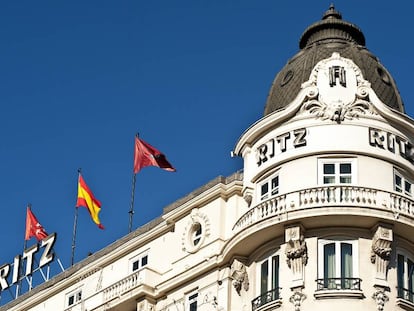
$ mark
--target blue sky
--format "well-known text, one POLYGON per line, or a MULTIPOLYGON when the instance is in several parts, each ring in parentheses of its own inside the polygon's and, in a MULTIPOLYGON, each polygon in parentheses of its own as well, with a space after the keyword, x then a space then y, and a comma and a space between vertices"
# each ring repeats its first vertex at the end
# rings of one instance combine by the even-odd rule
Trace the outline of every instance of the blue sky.
MULTIPOLYGON (((100 218, 106 229, 102 231, 91 221, 86 209, 79 210, 75 262, 79 261, 128 233, 128 211, 130 206, 134 134, 139 132, 140 137, 165 153, 178 172, 172 173, 153 167, 144 168, 136 177, 134 229, 162 214, 163 208, 219 175, 227 176, 242 168, 242 159, 229 157, 238 138, 247 127, 262 116, 267 95, 275 75, 298 50, 298 41, 305 28, 322 17, 332 1, 246 1, 215 0, 93 1, 22 1, 0 2, 0 181, 3 240, 0 255, 0 264, 9 263, 23 250, 26 207, 31 202, 33 211, 48 232, 57 232, 56 253, 66 268, 70 265, 72 235, 77 189, 77 169, 82 168, 83 176, 95 195, 102 203, 100 218)), ((367 46, 380 60, 391 73, 396 81, 409 115, 413 115, 413 94, 410 90, 414 65, 412 54, 412 11, 405 1, 371 1, 341 0, 334 3, 344 19, 358 25, 366 35, 367 46)))

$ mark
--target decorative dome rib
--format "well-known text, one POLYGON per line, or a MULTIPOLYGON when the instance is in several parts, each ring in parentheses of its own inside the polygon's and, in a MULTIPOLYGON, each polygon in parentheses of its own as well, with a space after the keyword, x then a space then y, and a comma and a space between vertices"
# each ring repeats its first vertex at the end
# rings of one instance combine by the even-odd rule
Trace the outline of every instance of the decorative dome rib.
POLYGON ((331 5, 329 9, 325 12, 321 20, 310 25, 304 32, 299 41, 299 46, 300 50, 282 69, 275 78, 269 93, 265 107, 264 116, 273 112, 284 108, 294 100, 301 88, 301 84, 309 79, 309 75, 316 64, 320 61, 331 56, 333 52, 337 52, 343 57, 351 59, 361 70, 365 79, 371 83, 371 86, 381 101, 389 107, 403 113, 405 112, 403 103, 395 83, 392 77, 385 67, 379 62, 378 58, 369 51, 365 46, 365 37, 361 30, 355 25, 343 20, 341 14, 331 5))

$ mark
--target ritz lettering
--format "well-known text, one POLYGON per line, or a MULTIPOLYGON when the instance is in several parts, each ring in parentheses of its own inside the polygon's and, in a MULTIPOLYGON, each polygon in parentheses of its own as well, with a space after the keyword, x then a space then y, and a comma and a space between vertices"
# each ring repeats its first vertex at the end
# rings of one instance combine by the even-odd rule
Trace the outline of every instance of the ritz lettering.
POLYGON ((0 267, 0 290, 2 291, 17 283, 21 278, 21 276, 29 276, 34 272, 35 254, 41 249, 43 249, 37 268, 41 268, 54 260, 54 255, 53 248, 56 238, 56 233, 51 234, 41 241, 40 245, 36 244, 24 250, 22 255, 17 255, 14 259, 12 272, 11 269, 11 264, 5 264, 0 267), (10 284, 8 280, 11 272, 11 282, 10 284), (25 262, 25 269, 22 267, 25 262))
POLYGON ((277 136, 269 140, 265 143, 259 146, 256 151, 257 165, 260 166, 277 155, 281 153, 286 152, 287 148, 288 142, 291 141, 294 148, 305 146, 307 145, 306 136, 307 133, 306 128, 299 128, 301 129, 296 129, 290 132, 287 132, 277 136))
POLYGON ((377 147, 382 149, 387 150, 395 154, 399 155, 414 164, 414 149, 412 144, 408 140, 396 135, 379 129, 373 128, 369 128, 369 144, 374 147, 377 147))

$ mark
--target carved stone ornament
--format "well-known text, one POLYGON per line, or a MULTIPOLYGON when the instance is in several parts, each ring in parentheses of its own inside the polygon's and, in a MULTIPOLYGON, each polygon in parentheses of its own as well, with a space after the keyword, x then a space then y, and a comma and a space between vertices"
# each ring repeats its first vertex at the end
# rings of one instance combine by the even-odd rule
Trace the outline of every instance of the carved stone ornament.
POLYGON ((194 253, 198 251, 203 244, 204 240, 210 235, 210 221, 207 215, 200 212, 198 208, 194 208, 189 216, 189 220, 184 230, 182 238, 182 250, 190 253, 194 253), (199 231, 200 235, 195 240, 194 236, 198 233, 195 231, 199 231))
POLYGON ((295 259, 301 259, 301 264, 306 265, 308 260, 308 257, 307 246, 303 236, 301 236, 300 239, 296 240, 290 240, 287 242, 286 249, 287 264, 292 270, 292 264, 295 259))
POLYGON ((248 207, 250 207, 250 206, 252 203, 253 196, 250 192, 246 192, 243 196, 243 198, 246 202, 248 207))
POLYGON ((299 225, 297 225, 285 229, 285 234, 286 248, 285 246, 286 261, 289 268, 291 269, 292 273, 291 288, 296 288, 304 285, 304 267, 308 261, 308 252, 306 242, 302 233, 300 232, 304 229, 299 225))
POLYGON ((363 79, 362 73, 352 60, 341 57, 338 53, 333 53, 331 57, 321 61, 315 66, 308 81, 302 84, 302 88, 306 90, 306 99, 301 108, 301 113, 307 113, 323 120, 329 120, 340 123, 346 119, 351 120, 359 117, 363 115, 372 115, 377 114, 369 101, 369 96, 370 83, 363 79))
POLYGON ((380 287, 376 287, 376 291, 374 293, 372 297, 375 301, 377 306, 377 310, 379 311, 383 311, 384 309, 385 303, 389 301, 389 298, 387 294, 386 293, 385 288, 380 287))
POLYGON ((249 281, 246 266, 242 263, 236 259, 235 258, 231 266, 231 272, 230 276, 233 280, 232 284, 239 296, 242 294, 240 293, 242 288, 246 291, 248 291, 249 287, 249 281))
POLYGON ((302 302, 306 299, 306 295, 299 289, 295 289, 293 294, 289 299, 289 300, 294 306, 294 310, 296 311, 300 311, 302 302))
POLYGON ((143 300, 138 302, 137 301, 137 306, 136 310, 139 311, 151 311, 155 310, 155 305, 147 300, 143 300))
POLYGON ((376 230, 373 237, 371 249, 371 261, 376 267, 376 279, 378 285, 386 286, 387 272, 390 260, 392 249, 393 234, 392 229, 379 225, 376 230))

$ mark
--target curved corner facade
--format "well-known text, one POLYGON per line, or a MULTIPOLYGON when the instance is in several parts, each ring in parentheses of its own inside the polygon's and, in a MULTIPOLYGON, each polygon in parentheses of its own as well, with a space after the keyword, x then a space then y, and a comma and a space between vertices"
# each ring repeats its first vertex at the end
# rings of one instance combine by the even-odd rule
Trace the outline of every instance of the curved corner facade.
POLYGON ((256 311, 283 310, 414 310, 414 121, 406 115, 393 80, 381 67, 364 67, 340 47, 344 45, 365 45, 364 35, 351 24, 339 22, 342 16, 331 7, 320 22, 308 28, 300 46, 316 45, 330 52, 314 62, 301 83, 289 89, 293 93, 277 94, 286 90, 273 86, 263 118, 244 131, 233 152, 244 159, 243 170, 228 177, 219 177, 165 208, 161 216, 0 308, 11 311, 23 310, 32 311, 48 310, 177 311, 246 310, 256 311), (380 73, 389 87, 381 86, 374 76, 380 73), (342 32, 331 31, 339 26, 342 32))

